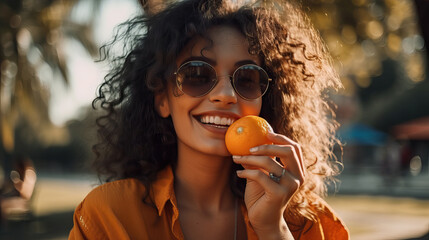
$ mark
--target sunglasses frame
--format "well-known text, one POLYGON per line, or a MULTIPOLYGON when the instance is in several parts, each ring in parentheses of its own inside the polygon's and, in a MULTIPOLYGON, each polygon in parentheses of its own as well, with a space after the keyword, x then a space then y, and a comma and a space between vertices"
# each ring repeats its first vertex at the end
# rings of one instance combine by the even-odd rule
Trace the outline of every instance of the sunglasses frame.
MULTIPOLYGON (((232 75, 227 75, 234 90, 240 97, 246 100, 254 100, 262 97, 267 91, 272 80, 269 76, 267 72, 261 67, 255 64, 245 64, 240 66, 234 71, 232 75), (234 76, 238 70, 246 66, 250 66, 255 67, 259 70, 262 70, 266 75, 268 80, 266 89, 262 92, 260 96, 256 98, 247 98, 243 96, 238 92, 236 87, 235 85, 234 76)), ((191 97, 202 97, 206 95, 211 92, 218 83, 219 82, 218 78, 221 77, 217 73, 215 68, 210 64, 206 62, 197 60, 191 60, 193 61, 189 61, 182 63, 179 67, 174 73, 177 87, 183 93, 189 96, 192 96, 183 91, 181 82, 180 84, 177 76, 179 71, 185 66, 188 64, 193 63, 202 63, 208 65, 214 72, 216 77, 215 78, 215 82, 208 91, 200 95, 191 97)))

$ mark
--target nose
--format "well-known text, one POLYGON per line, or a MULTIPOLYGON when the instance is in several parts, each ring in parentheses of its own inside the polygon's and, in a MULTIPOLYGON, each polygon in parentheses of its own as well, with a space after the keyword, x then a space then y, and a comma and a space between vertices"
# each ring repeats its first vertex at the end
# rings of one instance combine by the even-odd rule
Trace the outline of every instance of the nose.
POLYGON ((232 81, 229 79, 232 78, 228 75, 224 75, 222 76, 218 76, 218 82, 214 88, 210 93, 209 97, 210 101, 215 103, 232 104, 237 103, 237 95, 232 85, 232 81))

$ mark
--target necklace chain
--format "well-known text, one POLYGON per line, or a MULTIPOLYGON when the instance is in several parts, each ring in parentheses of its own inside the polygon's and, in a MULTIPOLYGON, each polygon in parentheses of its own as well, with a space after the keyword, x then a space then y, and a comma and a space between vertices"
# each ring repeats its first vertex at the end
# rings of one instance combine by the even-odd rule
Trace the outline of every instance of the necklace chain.
POLYGON ((236 199, 235 202, 235 216, 234 231, 234 240, 238 239, 237 238, 238 218, 237 220, 238 216, 238 199, 236 199))

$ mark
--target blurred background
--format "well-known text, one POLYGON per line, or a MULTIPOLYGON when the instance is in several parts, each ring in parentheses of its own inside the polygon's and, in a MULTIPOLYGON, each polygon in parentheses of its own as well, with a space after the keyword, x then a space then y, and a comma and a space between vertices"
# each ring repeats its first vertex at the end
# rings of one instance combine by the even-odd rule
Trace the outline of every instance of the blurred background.
MULTIPOLYGON (((85 196, 98 183, 96 175, 90 169, 92 158, 91 146, 96 139, 95 119, 98 114, 90 105, 107 69, 107 64, 99 61, 99 47, 111 39, 118 24, 143 11, 137 0, 114 1, 110 0, 0 0, 0 68, 1 78, 0 93, 0 239, 66 239, 73 224, 72 217, 74 209, 85 196)), ((303 2, 303 6, 329 47, 344 86, 339 92, 332 95, 336 108, 337 119, 341 124, 337 134, 344 144, 342 154, 338 145, 335 149, 337 158, 343 162, 344 169, 337 183, 331 185, 328 201, 349 227, 353 239, 429 239, 429 87, 427 46, 429 39, 429 0, 308 0, 303 2)), ((153 0, 153 4, 163 0, 153 0)))

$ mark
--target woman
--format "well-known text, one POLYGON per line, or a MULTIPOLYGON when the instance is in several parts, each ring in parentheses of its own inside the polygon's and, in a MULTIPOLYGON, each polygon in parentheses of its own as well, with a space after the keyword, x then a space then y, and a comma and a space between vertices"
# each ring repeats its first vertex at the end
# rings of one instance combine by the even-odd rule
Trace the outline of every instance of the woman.
POLYGON ((326 89, 340 86, 322 42, 298 7, 290 3, 269 5, 263 2, 240 6, 230 1, 214 0, 185 0, 170 5, 163 10, 150 16, 142 16, 126 22, 127 29, 120 36, 128 42, 125 56, 113 59, 115 66, 102 85, 96 101, 108 113, 98 119, 100 143, 93 148, 97 154, 96 168, 108 183, 94 189, 76 209, 70 239, 348 239, 347 229, 321 198, 326 191, 324 181, 337 173, 338 169, 329 161, 334 143, 335 122, 327 117, 332 112, 323 96, 326 89), (227 128, 234 120, 247 115, 258 115, 266 119, 276 132, 268 136, 274 144, 255 147, 249 156, 231 156, 226 149, 224 137, 227 128))

